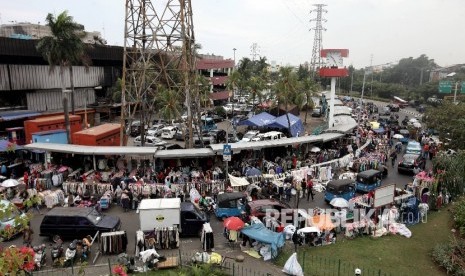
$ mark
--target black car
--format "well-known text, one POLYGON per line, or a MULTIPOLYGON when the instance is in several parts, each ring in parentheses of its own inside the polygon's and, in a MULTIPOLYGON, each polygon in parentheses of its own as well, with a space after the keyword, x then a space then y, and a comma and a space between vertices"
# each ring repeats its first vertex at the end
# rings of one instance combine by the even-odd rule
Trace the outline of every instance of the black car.
POLYGON ((133 138, 134 137, 141 135, 141 122, 139 121, 133 121, 130 127, 130 134, 133 138))
POLYGON ((400 108, 399 105, 393 104, 390 108, 391 112, 399 112, 400 108))
POLYGON ((237 136, 239 135, 235 135, 232 133, 228 133, 228 143, 235 143, 240 141, 239 137, 237 136))
POLYGON ((424 170, 425 169, 426 161, 421 155, 415 154, 404 154, 401 161, 398 164, 398 172, 401 173, 406 173, 413 174, 415 169, 420 169, 424 170))
POLYGON ((161 150, 168 150, 183 149, 183 147, 177 144, 173 143, 166 143, 168 144, 158 146, 158 149, 161 150))
POLYGON ((67 238, 72 239, 84 237, 88 235, 93 237, 98 230, 101 233, 119 230, 121 226, 120 218, 116 216, 103 215, 93 208, 79 208, 59 207, 55 207, 46 214, 42 220, 40 227, 40 236, 44 236, 52 238, 53 236, 58 235, 63 238, 67 238))
POLYGON ((226 131, 221 129, 210 130, 209 134, 214 137, 216 143, 218 143, 225 142, 226 138, 226 131))

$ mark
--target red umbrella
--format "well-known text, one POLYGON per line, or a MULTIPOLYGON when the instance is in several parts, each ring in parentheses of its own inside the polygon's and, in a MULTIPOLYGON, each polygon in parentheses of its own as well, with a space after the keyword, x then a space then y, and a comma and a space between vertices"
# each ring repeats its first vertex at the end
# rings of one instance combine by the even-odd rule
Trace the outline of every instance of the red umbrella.
POLYGON ((228 217, 230 218, 226 218, 223 222, 224 227, 229 230, 233 230, 237 231, 243 228, 245 224, 240 218, 236 217, 228 217))

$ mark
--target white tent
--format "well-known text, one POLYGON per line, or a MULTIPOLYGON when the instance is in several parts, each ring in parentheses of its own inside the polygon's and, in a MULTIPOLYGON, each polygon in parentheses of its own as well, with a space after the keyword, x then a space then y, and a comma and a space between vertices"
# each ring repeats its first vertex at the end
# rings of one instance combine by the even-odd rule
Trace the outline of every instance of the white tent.
POLYGON ((231 186, 235 187, 240 186, 246 186, 250 184, 246 179, 246 178, 241 177, 237 177, 233 176, 230 174, 228 174, 229 179, 231 184, 231 186))

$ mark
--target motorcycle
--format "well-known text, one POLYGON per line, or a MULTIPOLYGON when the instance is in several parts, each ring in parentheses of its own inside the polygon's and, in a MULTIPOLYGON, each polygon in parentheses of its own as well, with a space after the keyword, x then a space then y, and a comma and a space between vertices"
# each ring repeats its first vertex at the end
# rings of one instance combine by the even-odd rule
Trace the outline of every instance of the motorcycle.
POLYGON ((35 246, 33 247, 34 253, 35 251, 34 258, 35 270, 40 270, 41 268, 41 267, 45 266, 46 262, 46 255, 45 248, 46 248, 45 244, 41 244, 43 245, 35 246))
POLYGON ((75 241, 71 242, 66 250, 65 254, 64 263, 63 263, 65 267, 67 267, 73 265, 75 261, 76 257, 76 251, 77 247, 75 241))
POLYGON ((63 243, 60 237, 59 236, 55 236, 52 241, 56 242, 52 245, 51 246, 51 253, 52 262, 55 264, 57 260, 58 260, 62 257, 63 251, 63 243))

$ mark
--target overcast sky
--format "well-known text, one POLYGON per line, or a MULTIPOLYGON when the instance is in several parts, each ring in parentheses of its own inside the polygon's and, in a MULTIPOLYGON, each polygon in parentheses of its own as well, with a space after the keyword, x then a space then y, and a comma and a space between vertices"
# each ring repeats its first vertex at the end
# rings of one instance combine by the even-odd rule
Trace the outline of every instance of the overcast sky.
MULTIPOLYGON (((419 56, 424 53, 442 66, 465 63, 465 0, 269 0, 192 0, 194 27, 196 42, 202 45, 201 53, 211 53, 233 59, 233 48, 236 48, 236 61, 245 56, 251 58, 251 45, 257 42, 260 56, 266 56, 267 60, 283 65, 297 65, 311 60, 314 32, 308 30, 316 24, 308 21, 317 15, 309 11, 313 9, 313 4, 327 4, 326 9, 324 26, 327 30, 323 34, 323 48, 349 48, 350 54, 344 63, 358 68, 370 65, 372 56, 373 65, 395 62, 402 58, 419 56)), ((0 0, 0 24, 8 24, 12 21, 38 23, 44 24, 45 18, 48 12, 57 14, 65 10, 79 23, 83 24, 88 31, 100 31, 111 45, 124 45, 124 22, 125 0, 0 0)), ((152 0, 159 3, 167 0, 152 0)))

